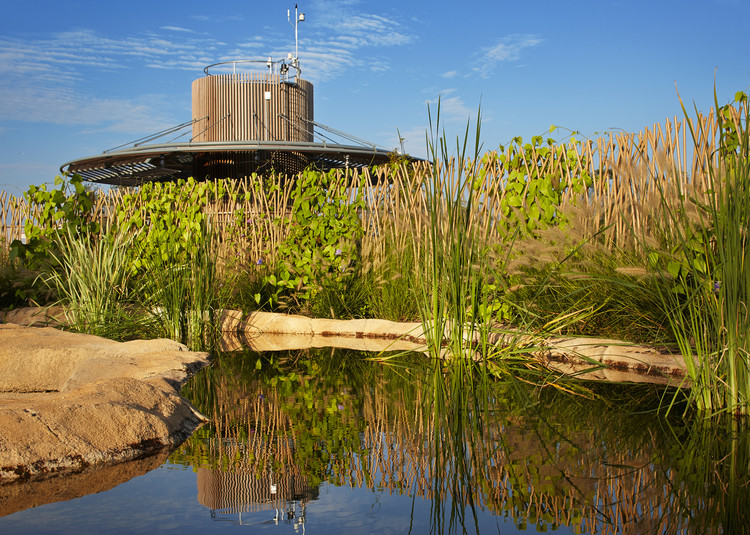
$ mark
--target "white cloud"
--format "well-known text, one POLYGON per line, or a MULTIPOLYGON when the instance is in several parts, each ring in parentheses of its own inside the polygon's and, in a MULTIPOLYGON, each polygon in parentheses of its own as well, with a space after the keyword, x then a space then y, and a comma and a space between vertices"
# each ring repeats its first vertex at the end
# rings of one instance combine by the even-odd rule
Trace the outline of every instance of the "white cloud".
MULTIPOLYGON (((105 94, 92 94, 90 79, 110 76, 114 80, 131 70, 140 69, 174 70, 200 73, 206 65, 229 60, 270 55, 278 61, 293 50, 288 34, 280 35, 277 29, 264 35, 244 37, 240 42, 230 43, 210 37, 186 27, 166 25, 156 30, 118 38, 89 29, 65 31, 35 40, 0 37, 0 121, 26 121, 76 125, 94 129, 139 133, 150 132, 164 126, 167 116, 157 99, 145 96, 128 99, 105 94)), ((372 48, 403 45, 413 40, 409 32, 397 21, 384 15, 363 12, 351 1, 324 1, 301 28, 300 53, 304 77, 315 82, 324 81, 348 74, 354 70, 385 71, 390 68, 388 61, 369 53, 372 48)), ((204 20, 199 15, 193 20, 204 20)))
POLYGON ((172 122, 156 103, 148 102, 154 98, 141 96, 134 100, 91 95, 85 88, 90 72, 103 71, 115 72, 126 70, 133 55, 143 58, 155 56, 159 47, 174 47, 170 42, 148 36, 141 39, 130 38, 116 40, 100 36, 91 30, 59 33, 50 39, 24 42, 11 39, 0 39, 0 113, 0 121, 24 121, 87 127, 133 134, 154 131, 172 122))
POLYGON ((522 49, 534 47, 542 43, 544 40, 532 35, 523 35, 517 34, 504 37, 498 40, 493 46, 482 49, 478 55, 480 59, 474 71, 479 73, 483 78, 489 77, 498 63, 515 61, 520 60, 522 49))
POLYGON ((439 108, 441 122, 465 122, 477 113, 467 106, 463 100, 459 95, 453 96, 449 96, 457 91, 454 89, 447 89, 440 92, 439 99, 428 100, 427 103, 432 111, 433 117, 435 117, 439 108))
POLYGON ((196 33, 195 31, 190 29, 174 26, 163 26, 159 28, 165 30, 170 31, 183 32, 190 33, 196 33))
POLYGON ((132 98, 124 98, 103 94, 94 95, 89 88, 90 77, 101 78, 104 72, 117 81, 117 73, 124 73, 131 69, 145 68, 199 71, 208 64, 216 61, 210 50, 218 49, 214 41, 206 38, 195 38, 185 31, 176 39, 153 33, 115 39, 90 30, 79 30, 59 33, 46 39, 22 40, 0 37, 0 121, 29 121, 85 127, 96 132, 113 131, 134 135, 140 135, 162 129, 184 119, 171 117, 164 109, 173 104, 153 95, 136 95, 132 98))
MULTIPOLYGON (((83 108, 72 107, 72 111, 80 115, 82 110, 85 121, 79 124, 90 126, 82 132, 86 134, 108 132, 120 132, 125 134, 143 136, 175 125, 175 121, 168 113, 160 112, 165 106, 165 98, 159 95, 147 95, 132 99, 90 99, 74 102, 83 108)), ((68 124, 75 124, 72 119, 68 124)))
POLYGON ((300 26, 300 32, 306 35, 300 42, 300 54, 306 67, 307 76, 314 81, 326 80, 340 75, 354 67, 375 71, 387 71, 391 66, 385 59, 373 57, 369 54, 369 49, 374 48, 406 45, 414 40, 413 33, 392 17, 378 14, 367 13, 357 7, 360 2, 343 0, 320 0, 314 3, 314 17, 308 17, 304 24, 310 28, 300 26))
POLYGON ((457 89, 455 88, 445 88, 439 91, 439 95, 443 96, 452 94, 457 92, 457 89))
POLYGON ((457 96, 441 99, 441 114, 453 120, 468 120, 475 112, 468 107, 464 102, 462 98, 457 96))
POLYGON ((411 37, 400 31, 400 23, 379 15, 363 14, 344 16, 334 25, 327 25, 353 41, 359 46, 387 46, 402 45, 411 41, 411 37))
POLYGON ((0 119, 7 121, 26 121, 83 127, 97 132, 112 131, 135 135, 157 131, 175 123, 169 114, 158 111, 164 108, 164 98, 157 96, 141 96, 134 99, 123 99, 94 97, 82 94, 70 88, 33 87, 29 86, 9 88, 0 83, 0 119))
POLYGON ((450 79, 453 78, 458 75, 458 71, 454 70, 452 70, 447 72, 446 72, 441 75, 442 77, 450 79))
POLYGON ((215 23, 230 22, 242 21, 243 17, 236 15, 231 15, 223 14, 219 15, 214 13, 209 15, 190 15, 189 18, 196 21, 204 23, 209 22, 215 23))

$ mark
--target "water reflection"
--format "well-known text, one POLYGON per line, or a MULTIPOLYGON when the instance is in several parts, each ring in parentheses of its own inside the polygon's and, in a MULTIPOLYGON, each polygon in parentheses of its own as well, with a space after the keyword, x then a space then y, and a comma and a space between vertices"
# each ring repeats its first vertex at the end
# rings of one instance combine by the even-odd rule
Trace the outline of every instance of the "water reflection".
MULTIPOLYGON (((272 470, 265 474, 258 474, 240 467, 228 471, 208 468, 198 468, 197 473, 198 501, 211 511, 212 518, 224 520, 237 517, 236 524, 245 524, 242 513, 255 513, 263 511, 274 511, 274 516, 267 522, 292 524, 295 531, 304 528, 306 503, 318 498, 319 489, 309 485, 306 479, 292 464, 282 472, 276 473, 272 470)), ((242 445, 225 445, 225 451, 234 457, 242 455, 242 445)))
POLYGON ((686 533, 739 532, 747 529, 749 440, 746 428, 732 419, 717 426, 680 419, 667 420, 649 411, 661 393, 655 386, 593 386, 594 400, 566 394, 560 389, 538 389, 515 378, 497 382, 472 364, 432 364, 422 355, 369 363, 360 353, 311 350, 297 352, 226 354, 191 382, 185 392, 214 423, 203 428, 170 457, 172 461, 192 466, 198 471, 198 499, 215 515, 242 523, 242 513, 268 510, 276 523, 282 520, 303 532, 306 506, 317 499, 321 484, 367 489, 431 502, 429 531, 439 533, 475 530, 488 518, 523 529, 549 530, 567 526, 581 533, 686 533))
POLYGON ((90 494, 105 492, 121 484, 155 469, 167 460, 170 451, 166 449, 156 454, 143 458, 116 464, 90 467, 75 473, 38 479, 16 481, 0 485, 0 517, 47 504, 71 500, 90 494))

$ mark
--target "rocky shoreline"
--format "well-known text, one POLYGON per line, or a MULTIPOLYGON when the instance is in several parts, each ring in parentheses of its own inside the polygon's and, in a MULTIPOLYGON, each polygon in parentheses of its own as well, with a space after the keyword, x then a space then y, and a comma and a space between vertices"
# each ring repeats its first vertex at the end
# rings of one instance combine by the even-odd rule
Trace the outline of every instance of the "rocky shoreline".
MULTIPOLYGON (((79 472, 90 467, 135 460, 178 445, 207 420, 178 394, 181 386, 208 361, 208 354, 188 351, 185 346, 170 340, 121 342, 39 326, 64 323, 63 309, 23 309, 0 314, 0 339, 0 484, 22 479, 39 479, 56 473, 79 472)), ((226 335, 223 350, 251 349, 270 350, 323 346, 342 347, 372 351, 423 351, 426 338, 420 323, 399 323, 382 320, 331 320, 258 312, 245 315, 237 311, 223 311, 221 326, 226 335)), ((551 367, 572 375, 584 372, 582 378, 610 381, 629 381, 684 384, 685 366, 680 356, 612 340, 573 338, 547 339, 539 348, 539 358, 551 367)))
POLYGON ((186 347, 170 340, 136 341, 121 343, 89 335, 66 332, 47 327, 28 327, 4 323, 0 328, 0 430, 0 486, 19 479, 34 480, 60 473, 77 473, 97 465, 109 465, 145 457, 178 445, 207 420, 178 394, 187 379, 208 363, 208 354, 188 351, 186 347))

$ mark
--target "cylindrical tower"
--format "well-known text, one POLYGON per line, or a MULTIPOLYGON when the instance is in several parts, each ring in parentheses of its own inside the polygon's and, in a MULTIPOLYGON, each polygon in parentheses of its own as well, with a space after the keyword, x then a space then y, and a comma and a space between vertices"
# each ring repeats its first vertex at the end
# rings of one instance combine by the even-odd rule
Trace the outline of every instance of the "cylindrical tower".
POLYGON ((306 19, 295 6, 293 23, 289 9, 288 19, 295 29, 295 51, 280 61, 257 59, 224 61, 207 66, 204 70, 206 76, 192 82, 192 120, 158 133, 106 151, 102 154, 74 160, 61 166, 62 171, 79 173, 85 179, 100 183, 136 186, 148 181, 175 180, 192 176, 197 179, 242 178, 254 173, 272 172, 293 175, 313 165, 320 170, 339 168, 363 168, 391 162, 391 151, 313 121, 313 84, 302 79, 298 51, 298 24, 306 19), (178 134, 167 143, 150 143, 164 136, 178 134), (332 134, 356 145, 341 144, 331 139, 332 134), (192 136, 187 142, 174 142, 187 134, 192 128, 192 136))
POLYGON ((298 78, 293 82, 284 80, 277 74, 238 73, 234 74, 210 75, 195 80, 192 84, 193 142, 233 141, 273 141, 312 142, 313 100, 313 83, 298 78))

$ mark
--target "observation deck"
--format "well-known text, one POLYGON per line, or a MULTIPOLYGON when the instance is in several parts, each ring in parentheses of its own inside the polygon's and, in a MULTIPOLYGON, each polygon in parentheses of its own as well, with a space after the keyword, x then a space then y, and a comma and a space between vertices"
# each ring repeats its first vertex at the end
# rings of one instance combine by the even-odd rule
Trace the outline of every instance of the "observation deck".
POLYGON ((191 176, 199 180, 244 177, 254 173, 274 172, 295 175, 309 166, 324 170, 335 168, 360 168, 387 163, 393 151, 317 122, 314 118, 314 89, 312 83, 301 78, 298 58, 290 56, 282 60, 237 60, 210 65, 204 69, 205 76, 192 81, 192 120, 92 156, 76 159, 62 165, 60 171, 79 174, 85 180, 102 184, 136 186, 149 181, 168 181, 191 176), (290 69, 296 70, 296 75, 290 76, 290 69))

